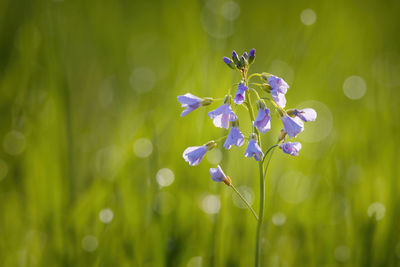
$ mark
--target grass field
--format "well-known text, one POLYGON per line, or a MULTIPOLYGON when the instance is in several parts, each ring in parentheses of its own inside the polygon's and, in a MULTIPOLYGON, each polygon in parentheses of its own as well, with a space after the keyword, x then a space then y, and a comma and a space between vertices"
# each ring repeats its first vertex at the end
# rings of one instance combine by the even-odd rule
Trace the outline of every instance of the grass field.
MULTIPOLYGON (((214 127, 206 114, 217 105, 202 108, 182 118, 177 96, 189 92, 199 96, 222 97, 239 76, 223 64, 222 57, 229 56, 234 49, 241 53, 256 47, 257 57, 252 71, 267 71, 283 78, 291 85, 287 95, 289 107, 313 107, 318 113, 318 121, 306 125, 306 130, 298 138, 303 146, 299 157, 292 157, 276 150, 267 177, 267 196, 262 255, 263 266, 400 266, 400 158, 398 152, 400 132, 400 38, 399 1, 230 1, 220 0, 198 1, 150 1, 2 0, 0 7, 0 266, 253 266, 256 221, 227 187, 210 179, 208 169, 220 163, 239 189, 258 208, 258 170, 254 160, 243 157, 245 146, 227 151, 220 146, 210 152, 199 166, 191 167, 183 160, 182 153, 186 147, 203 144, 224 135, 225 131, 214 127)), ((278 117, 272 117, 272 131, 263 136, 263 144, 273 144, 281 126, 278 117)), ((238 111, 244 131, 250 133, 248 117, 243 109, 238 111)))

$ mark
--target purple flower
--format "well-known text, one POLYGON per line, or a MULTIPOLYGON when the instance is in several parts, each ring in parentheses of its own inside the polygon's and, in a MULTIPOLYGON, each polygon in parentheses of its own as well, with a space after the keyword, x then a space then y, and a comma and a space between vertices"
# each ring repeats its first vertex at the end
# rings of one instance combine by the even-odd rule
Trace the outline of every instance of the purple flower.
POLYGON ((286 132, 290 138, 294 137, 298 134, 304 130, 304 123, 297 117, 292 118, 287 115, 284 115, 281 119, 283 123, 283 128, 286 132))
POLYGON ((226 57, 223 57, 223 59, 224 63, 230 67, 230 68, 235 69, 235 66, 233 62, 230 58, 226 57))
POLYGON ((286 94, 289 87, 287 83, 282 79, 276 76, 271 76, 267 78, 269 86, 270 85, 273 91, 274 90, 275 90, 282 94, 286 94))
POLYGON ((278 90, 274 90, 272 89, 270 93, 272 98, 279 107, 284 108, 286 104, 286 101, 285 94, 280 93, 278 90))
POLYGON ((194 110, 198 108, 202 105, 203 99, 193 95, 189 93, 184 94, 186 95, 181 95, 177 97, 178 100, 181 104, 183 108, 187 108, 181 113, 181 117, 183 117, 185 116, 194 110))
POLYGON ((248 89, 249 88, 244 85, 246 84, 241 83, 238 85, 238 89, 235 96, 234 101, 235 104, 242 104, 245 98, 245 93, 248 89))
POLYGON ((260 132, 261 133, 265 133, 271 129, 271 122, 270 111, 269 109, 264 107, 259 109, 257 116, 254 122, 253 121, 253 126, 257 127, 257 128, 260 132))
POLYGON ((248 60, 249 64, 252 64, 253 63, 255 58, 255 54, 256 50, 254 48, 250 50, 248 56, 248 60))
POLYGON ((213 141, 208 142, 208 143, 201 146, 188 147, 183 153, 183 157, 187 163, 188 161, 190 166, 194 166, 199 164, 203 158, 206 152, 212 149, 216 146, 216 143, 213 141))
POLYGON ((298 117, 305 122, 315 121, 317 114, 315 110, 311 108, 307 108, 305 109, 297 110, 296 108, 293 113, 293 114, 298 117))
POLYGON ((281 145, 282 151, 287 154, 294 156, 298 156, 298 154, 301 148, 302 147, 300 143, 296 142, 288 142, 281 145))
POLYGON ((285 95, 289 87, 287 83, 282 79, 278 77, 274 76, 267 77, 268 83, 271 87, 271 96, 278 106, 282 107, 283 108, 286 104, 286 100, 285 95))
POLYGON ((256 137, 252 137, 249 141, 248 146, 245 153, 245 156, 249 158, 254 157, 256 161, 260 161, 263 157, 264 155, 261 149, 258 145, 257 142, 256 137))
POLYGON ((214 125, 217 127, 228 129, 229 127, 229 121, 233 121, 237 120, 237 116, 236 116, 231 108, 229 104, 224 104, 214 110, 209 112, 208 114, 209 118, 214 120, 213 121, 214 125))
POLYGON ((226 176, 220 166, 218 164, 217 168, 210 168, 209 171, 211 175, 211 179, 217 182, 223 182, 226 178, 226 176))
POLYGON ((231 145, 235 145, 238 147, 242 146, 244 142, 244 137, 239 128, 232 125, 232 126, 226 140, 224 144, 224 148, 229 149, 233 146, 231 145))

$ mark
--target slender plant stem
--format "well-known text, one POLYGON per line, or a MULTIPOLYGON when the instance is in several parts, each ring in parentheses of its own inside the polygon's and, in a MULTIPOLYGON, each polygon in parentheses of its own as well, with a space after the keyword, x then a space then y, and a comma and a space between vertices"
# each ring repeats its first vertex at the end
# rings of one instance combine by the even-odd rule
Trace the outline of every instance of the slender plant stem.
POLYGON ((261 233, 262 228, 264 213, 265 192, 264 177, 263 168, 263 164, 260 160, 259 165, 260 185, 260 200, 259 213, 259 217, 257 225, 256 236, 255 260, 255 267, 259 267, 260 265, 260 259, 261 243, 261 239, 262 231, 261 233))
POLYGON ((246 205, 253 214, 256 219, 257 220, 258 220, 258 216, 257 215, 251 206, 248 202, 244 197, 244 196, 240 194, 240 193, 233 185, 232 183, 230 186, 237 194, 240 198, 246 205))

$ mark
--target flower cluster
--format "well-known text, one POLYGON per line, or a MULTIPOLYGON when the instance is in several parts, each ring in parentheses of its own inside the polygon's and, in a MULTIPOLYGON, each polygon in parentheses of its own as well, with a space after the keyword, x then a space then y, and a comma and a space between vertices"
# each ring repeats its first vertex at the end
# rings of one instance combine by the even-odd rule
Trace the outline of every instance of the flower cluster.
MULTIPOLYGON (((251 49, 249 53, 245 52, 240 56, 233 50, 231 58, 225 57, 223 59, 224 63, 229 67, 238 71, 241 75, 241 79, 234 87, 230 88, 229 93, 237 86, 236 92, 234 95, 230 93, 225 96, 222 104, 214 110, 208 112, 208 116, 216 127, 230 129, 223 145, 225 149, 231 149, 234 145, 238 147, 242 146, 247 139, 247 148, 244 155, 245 157, 252 158, 262 163, 265 157, 261 147, 261 134, 267 133, 271 128, 271 115, 278 114, 283 126, 276 145, 285 153, 294 156, 298 156, 301 146, 300 142, 294 142, 286 141, 287 138, 291 139, 295 137, 304 130, 304 123, 314 121, 317 116, 316 111, 310 108, 302 109, 285 109, 286 105, 286 94, 290 86, 283 79, 274 75, 267 73, 255 73, 247 76, 250 65, 254 63, 255 59, 255 49, 251 49), (252 122, 251 128, 252 133, 248 136, 244 136, 239 127, 239 121, 237 116, 234 111, 240 106, 244 106, 249 112, 252 122), (258 83, 250 82, 251 78, 258 78, 258 83), (256 98, 256 106, 252 107, 252 99, 256 98), (255 117, 253 108, 256 108, 257 114, 255 117)), ((182 118, 201 106, 209 105, 218 100, 207 97, 202 98, 188 93, 177 97, 184 110, 181 114, 182 118)), ((218 141, 211 141, 201 146, 195 146, 187 148, 183 154, 183 158, 192 166, 198 165, 201 161, 206 153, 218 145, 218 141)), ((229 184, 227 179, 219 165, 216 169, 211 168, 210 171, 211 176, 214 181, 222 181, 229 184)))

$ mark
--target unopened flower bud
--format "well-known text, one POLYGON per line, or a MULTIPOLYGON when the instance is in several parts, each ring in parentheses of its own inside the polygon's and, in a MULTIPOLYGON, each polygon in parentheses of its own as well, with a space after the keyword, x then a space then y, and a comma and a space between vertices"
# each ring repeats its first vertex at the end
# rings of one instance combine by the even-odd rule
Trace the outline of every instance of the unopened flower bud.
POLYGON ((248 56, 248 63, 251 64, 254 62, 255 58, 255 54, 256 50, 254 48, 250 50, 248 56))
POLYGON ((240 64, 242 68, 247 67, 248 66, 248 62, 247 61, 244 57, 245 56, 241 56, 240 59, 240 64))
POLYGON ((207 142, 205 145, 207 149, 207 151, 209 151, 216 147, 217 145, 217 143, 216 142, 212 140, 212 141, 207 142))
POLYGON ((227 57, 223 57, 223 59, 224 63, 232 69, 235 69, 236 68, 233 61, 229 58, 227 57))
POLYGON ((266 105, 264 101, 265 100, 260 99, 258 100, 257 101, 257 109, 265 109, 266 105))
POLYGON ((234 63, 235 63, 238 68, 240 68, 240 61, 237 53, 235 52, 237 51, 233 51, 232 54, 232 59, 234 63))
POLYGON ((244 52, 242 56, 247 60, 248 60, 248 56, 247 52, 244 52))
POLYGON ((231 103, 231 95, 226 95, 224 99, 223 104, 228 105, 232 104, 231 103))
POLYGON ((282 129, 279 134, 278 138, 278 142, 280 142, 285 139, 287 134, 285 130, 283 129, 282 129))
POLYGON ((205 97, 201 103, 202 106, 206 106, 211 104, 213 101, 213 99, 211 98, 205 97))

